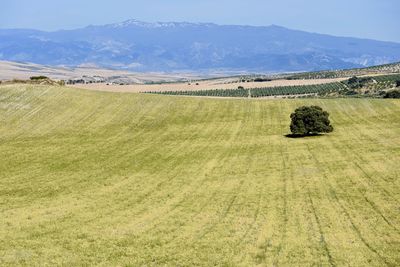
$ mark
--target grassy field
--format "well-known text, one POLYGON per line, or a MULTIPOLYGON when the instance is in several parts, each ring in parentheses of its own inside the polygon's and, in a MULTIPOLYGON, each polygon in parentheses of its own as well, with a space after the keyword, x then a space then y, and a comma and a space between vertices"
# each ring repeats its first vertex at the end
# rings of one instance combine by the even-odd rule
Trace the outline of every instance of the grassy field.
POLYGON ((96 92, 60 87, 10 85, 0 87, 0 266, 39 266, 49 265, 80 266, 96 265, 105 266, 210 266, 214 265, 235 266, 400 266, 400 101, 377 99, 314 99, 280 100, 212 99, 120 93, 96 92), (290 114, 297 106, 315 103, 330 112, 335 131, 330 135, 301 139, 286 138, 290 114))

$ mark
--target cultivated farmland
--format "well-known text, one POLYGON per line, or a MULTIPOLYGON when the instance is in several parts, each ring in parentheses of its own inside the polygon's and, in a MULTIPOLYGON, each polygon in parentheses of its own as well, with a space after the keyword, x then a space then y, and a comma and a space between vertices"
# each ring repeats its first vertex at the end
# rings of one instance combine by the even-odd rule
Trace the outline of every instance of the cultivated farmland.
POLYGON ((90 265, 113 266, 288 266, 400 266, 400 101, 379 99, 290 99, 270 101, 251 99, 208 99, 140 94, 97 92, 61 87, 22 85, 1 85, 0 93, 0 266, 41 266, 46 265, 85 266, 90 265), (290 112, 301 105, 318 105, 329 112, 335 131, 329 135, 299 139, 287 138, 290 112))
POLYGON ((326 95, 330 93, 336 93, 343 90, 348 88, 342 83, 336 82, 338 83, 331 83, 312 85, 287 86, 271 87, 256 88, 246 89, 242 88, 238 89, 221 89, 209 90, 187 91, 173 91, 147 92, 150 93, 156 94, 175 95, 198 96, 226 97, 251 97, 256 98, 263 97, 278 96, 301 95, 326 95))
POLYGON ((279 79, 270 81, 256 82, 252 81, 248 82, 239 81, 237 77, 229 77, 227 78, 221 78, 204 80, 200 80, 188 83, 188 82, 169 83, 137 84, 125 85, 111 84, 107 85, 103 84, 79 84, 74 86, 78 88, 84 88, 90 90, 114 92, 130 92, 132 93, 178 91, 177 92, 187 91, 214 90, 235 90, 242 86, 244 89, 289 86, 306 86, 323 84, 344 81, 346 78, 324 79, 292 80, 279 79))

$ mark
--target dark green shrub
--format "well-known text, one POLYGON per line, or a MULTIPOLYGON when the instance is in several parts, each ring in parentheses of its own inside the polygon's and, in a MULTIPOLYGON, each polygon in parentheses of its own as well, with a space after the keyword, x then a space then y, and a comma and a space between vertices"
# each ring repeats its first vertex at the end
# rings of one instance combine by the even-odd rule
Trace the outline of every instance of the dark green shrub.
POLYGON ((384 96, 382 97, 387 98, 392 98, 399 99, 400 97, 400 90, 394 90, 386 92, 384 96))
POLYGON ((352 90, 350 91, 348 91, 344 94, 347 95, 357 95, 358 93, 356 91, 352 90))
POLYGON ((302 106, 304 107, 296 108, 295 112, 290 115, 291 121, 290 129, 293 134, 302 136, 323 133, 328 133, 333 131, 333 128, 330 123, 329 117, 329 113, 325 111, 319 106, 302 106))
POLYGON ((49 79, 48 77, 44 76, 33 76, 29 78, 31 79, 30 80, 34 81, 38 80, 42 80, 49 79))
POLYGON ((353 76, 344 83, 347 83, 348 87, 352 89, 359 89, 363 87, 367 84, 373 81, 371 77, 367 77, 359 78, 355 76, 353 76))
POLYGON ((254 82, 264 82, 273 81, 271 79, 265 78, 256 78, 255 77, 254 82))

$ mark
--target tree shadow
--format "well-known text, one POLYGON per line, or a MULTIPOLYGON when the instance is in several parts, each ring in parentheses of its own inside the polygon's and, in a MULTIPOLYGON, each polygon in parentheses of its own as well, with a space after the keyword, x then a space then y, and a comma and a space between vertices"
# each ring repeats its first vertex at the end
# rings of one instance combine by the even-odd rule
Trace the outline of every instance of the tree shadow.
POLYGON ((317 133, 312 133, 310 134, 289 134, 283 135, 287 138, 299 138, 316 137, 323 136, 323 134, 317 133))

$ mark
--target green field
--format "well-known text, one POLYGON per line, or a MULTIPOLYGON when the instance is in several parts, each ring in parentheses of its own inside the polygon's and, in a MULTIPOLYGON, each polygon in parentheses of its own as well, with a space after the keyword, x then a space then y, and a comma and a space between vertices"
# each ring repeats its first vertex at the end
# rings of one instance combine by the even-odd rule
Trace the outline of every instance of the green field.
POLYGON ((400 101, 377 99, 296 99, 290 100, 210 99, 170 96, 96 92, 60 87, 9 85, 0 87, 0 266, 29 266, 200 266, 400 266, 400 101), (329 135, 298 139, 287 138, 290 114, 297 106, 317 104, 329 112, 335 131, 329 135))

